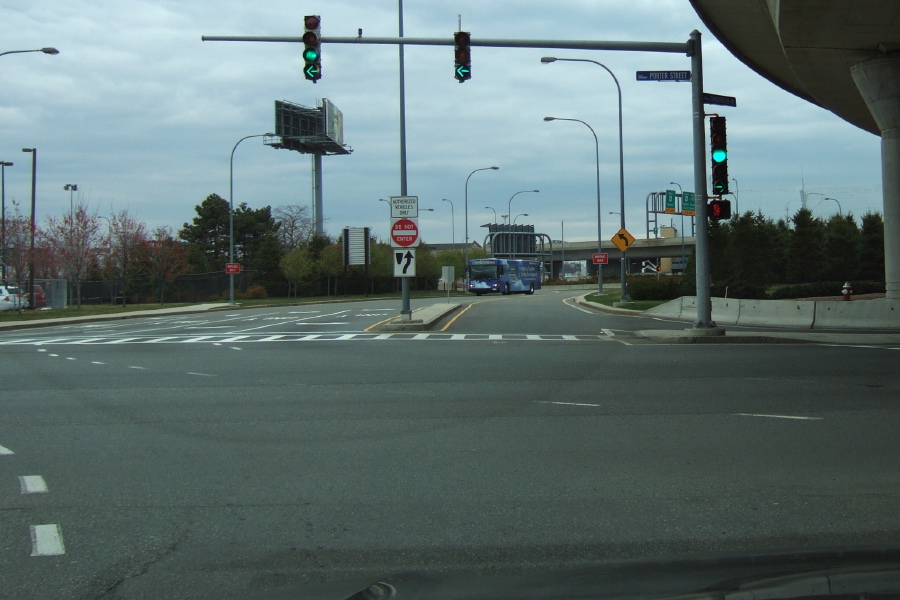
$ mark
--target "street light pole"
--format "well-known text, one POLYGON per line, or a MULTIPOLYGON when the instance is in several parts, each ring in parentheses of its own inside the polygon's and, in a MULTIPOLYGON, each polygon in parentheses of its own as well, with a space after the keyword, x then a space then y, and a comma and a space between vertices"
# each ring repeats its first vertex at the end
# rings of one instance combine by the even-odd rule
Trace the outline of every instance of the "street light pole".
MULTIPOLYGON (((508 208, 507 217, 512 230, 514 223, 514 219, 511 210, 511 203, 513 198, 520 193, 538 193, 540 190, 525 190, 514 193, 508 201, 508 208)), ((510 245, 510 253, 513 259, 515 256, 515 251, 518 245, 518 236, 512 231, 508 231, 507 234, 510 245), (514 239, 516 243, 513 243, 514 239)))
POLYGON ((564 220, 561 220, 561 257, 560 280, 564 279, 565 250, 564 224, 564 220))
POLYGON ((484 208, 492 210, 494 214, 494 219, 493 223, 496 224, 497 224, 497 215, 496 211, 493 207, 487 206, 484 208))
MULTIPOLYGON (((601 217, 602 217, 600 190, 600 172, 599 149, 599 142, 595 132, 589 124, 581 120, 577 119, 549 117, 544 117, 544 121, 553 121, 555 120, 579 122, 586 126, 591 132, 595 140, 596 166, 596 186, 597 208, 598 253, 602 253, 601 217)), ((598 290, 601 295, 603 292, 603 279, 602 275, 603 271, 602 264, 598 264, 598 290)), ((624 252, 623 254, 623 263, 624 261, 624 252)))
MULTIPOLYGON (((618 80, 613 72, 605 65, 597 61, 588 59, 578 59, 547 57, 543 57, 540 62, 547 64, 558 61, 573 62, 589 62, 601 67, 609 73, 615 82, 618 94, 618 123, 619 145, 619 166, 620 200, 620 225, 621 229, 625 230, 625 203, 624 180, 623 122, 622 92, 618 80)), ((620 276, 621 280, 621 294, 620 299, 623 303, 627 301, 626 274, 626 268, 625 251, 622 251, 620 276)))
POLYGON ((6 285, 6 237, 5 214, 5 167, 9 166, 13 166, 13 162, 0 161, 0 197, 2 197, 2 215, 0 215, 0 222, 2 222, 2 233, 0 233, 0 247, 2 247, 2 254, 0 254, 0 269, 2 269, 2 283, 6 285))
POLYGON ((21 50, 7 51, 0 53, 0 56, 11 54, 20 53, 41 52, 46 54, 53 55, 59 54, 59 52, 56 48, 48 47, 43 48, 28 50, 21 50))
MULTIPOLYGON (((276 134, 271 133, 248 135, 238 140, 231 151, 229 173, 229 262, 234 264, 234 237, 233 214, 233 161, 235 152, 239 144, 247 139, 259 137, 271 137, 276 134)), ((234 273, 229 273, 229 305, 235 306, 234 291, 234 273)))
POLYGON ((679 192, 681 195, 682 200, 681 211, 681 234, 682 266, 682 272, 684 272, 686 265, 686 256, 684 234, 684 222, 683 203, 684 199, 682 186, 676 182, 670 182, 670 185, 677 185, 679 188, 679 192))
MULTIPOLYGON (((32 153, 32 171, 31 194, 31 208, 30 227, 31 231, 29 265, 29 284, 28 293, 33 296, 34 282, 34 266, 35 244, 35 220, 36 198, 36 166, 37 148, 23 148, 21 152, 32 153)), ((29 309, 34 310, 33 301, 29 305, 29 309)))
POLYGON ((490 166, 492 167, 481 168, 473 170, 468 176, 465 183, 464 204, 464 263, 466 290, 468 291, 468 257, 469 245, 468 222, 468 195, 467 190, 469 180, 473 174, 479 171, 492 170, 498 170, 499 166, 490 166))
POLYGON ((441 200, 450 203, 451 209, 451 225, 452 223, 451 232, 452 230, 451 237, 451 244, 454 251, 456 250, 455 245, 455 215, 454 206, 452 201, 448 199, 443 199, 441 200))

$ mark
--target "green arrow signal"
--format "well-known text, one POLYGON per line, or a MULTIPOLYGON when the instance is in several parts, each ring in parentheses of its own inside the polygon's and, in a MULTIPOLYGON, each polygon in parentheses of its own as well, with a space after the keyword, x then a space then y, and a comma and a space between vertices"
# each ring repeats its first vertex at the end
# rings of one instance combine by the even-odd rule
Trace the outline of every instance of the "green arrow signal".
POLYGON ((458 79, 466 79, 470 77, 470 70, 464 65, 460 65, 456 70, 456 75, 458 79))
POLYGON ((304 69, 304 73, 307 78, 311 79, 315 79, 319 76, 320 72, 319 67, 315 64, 311 64, 304 69))

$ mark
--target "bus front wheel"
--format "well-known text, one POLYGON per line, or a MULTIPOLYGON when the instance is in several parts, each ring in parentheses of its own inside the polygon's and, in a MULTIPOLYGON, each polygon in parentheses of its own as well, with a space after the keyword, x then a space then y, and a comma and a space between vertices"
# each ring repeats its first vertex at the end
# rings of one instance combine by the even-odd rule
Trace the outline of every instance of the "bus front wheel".
POLYGON ((529 295, 534 294, 535 288, 535 286, 533 282, 530 285, 528 293, 529 295))
POLYGON ((509 283, 505 283, 504 286, 503 291, 503 295, 510 295, 510 288, 509 283))

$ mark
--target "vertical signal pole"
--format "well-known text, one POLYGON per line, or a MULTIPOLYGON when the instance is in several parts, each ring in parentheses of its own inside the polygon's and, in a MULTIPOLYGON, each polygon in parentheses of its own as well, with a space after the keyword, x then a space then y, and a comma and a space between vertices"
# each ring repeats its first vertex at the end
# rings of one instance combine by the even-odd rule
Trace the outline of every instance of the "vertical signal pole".
POLYGON ((696 246, 696 259, 695 263, 696 275, 697 317, 694 328, 715 328, 711 313, 710 266, 707 208, 707 190, 705 136, 705 113, 703 101, 703 81, 701 35, 699 31, 695 30, 690 33, 690 45, 693 123, 694 165, 695 209, 698 226, 695 234, 696 246))
MULTIPOLYGON (((399 48, 399 77, 400 99, 400 173, 401 185, 400 196, 408 196, 407 183, 406 138, 405 91, 405 67, 404 44, 400 43, 399 48)), ((411 320, 410 288, 409 277, 401 277, 401 315, 411 320)), ((404 34, 403 23, 403 0, 398 0, 399 24, 399 37, 403 38, 404 34)))

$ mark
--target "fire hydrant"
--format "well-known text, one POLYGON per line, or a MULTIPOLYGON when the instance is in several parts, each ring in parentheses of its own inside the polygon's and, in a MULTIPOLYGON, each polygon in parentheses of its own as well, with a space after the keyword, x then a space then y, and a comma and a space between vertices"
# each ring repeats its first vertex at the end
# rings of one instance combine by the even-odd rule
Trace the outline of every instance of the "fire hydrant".
POLYGON ((845 283, 842 289, 842 297, 843 301, 852 301, 852 295, 853 291, 850 282, 845 282, 845 283))

